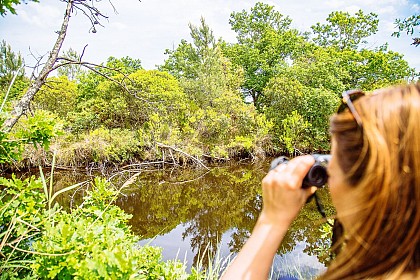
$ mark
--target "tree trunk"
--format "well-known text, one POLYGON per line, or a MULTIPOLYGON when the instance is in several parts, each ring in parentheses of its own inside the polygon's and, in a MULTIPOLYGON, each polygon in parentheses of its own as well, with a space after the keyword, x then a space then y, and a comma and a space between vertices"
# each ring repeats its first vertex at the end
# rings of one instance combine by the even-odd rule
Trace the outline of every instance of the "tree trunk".
POLYGON ((30 84, 29 88, 20 100, 14 107, 9 118, 5 120, 2 129, 5 132, 9 132, 17 122, 22 115, 26 113, 29 108, 30 103, 43 84, 44 84, 48 76, 53 69, 55 63, 65 38, 69 22, 71 10, 72 10, 73 0, 68 0, 66 9, 62 25, 58 36, 54 46, 49 56, 47 61, 39 74, 30 84))

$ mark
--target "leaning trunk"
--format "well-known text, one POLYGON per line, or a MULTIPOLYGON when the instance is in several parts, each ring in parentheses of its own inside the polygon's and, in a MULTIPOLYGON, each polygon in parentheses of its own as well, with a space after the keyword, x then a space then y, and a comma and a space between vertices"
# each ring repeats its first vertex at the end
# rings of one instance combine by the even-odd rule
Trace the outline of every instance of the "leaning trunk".
POLYGON ((63 21, 60 31, 54 46, 47 60, 40 73, 31 83, 28 89, 23 96, 19 101, 14 107, 11 113, 9 118, 4 121, 2 129, 5 132, 9 132, 17 122, 21 116, 27 112, 29 108, 30 103, 43 84, 44 84, 48 76, 53 69, 55 63, 65 38, 68 26, 71 11, 73 3, 73 0, 68 0, 68 1, 63 21))

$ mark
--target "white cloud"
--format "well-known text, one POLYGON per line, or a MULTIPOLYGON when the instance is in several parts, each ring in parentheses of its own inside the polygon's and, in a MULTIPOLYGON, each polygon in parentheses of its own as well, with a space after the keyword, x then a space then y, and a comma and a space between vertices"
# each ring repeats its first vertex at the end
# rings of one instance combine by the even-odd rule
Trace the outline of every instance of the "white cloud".
POLYGON ((128 28, 129 27, 125 24, 120 22, 112 22, 114 23, 110 23, 110 26, 114 29, 121 31, 123 30, 127 30, 128 28))
POLYGON ((389 34, 391 34, 396 31, 394 21, 385 21, 387 22, 383 22, 383 24, 381 26, 382 30, 388 33, 389 34))
POLYGON ((350 5, 352 6, 348 6, 343 9, 345 11, 352 15, 358 12, 361 8, 360 6, 354 5, 350 5))
MULTIPOLYGON (((178 45, 181 39, 191 40, 189 33, 188 22, 196 25, 200 24, 200 17, 203 16, 217 38, 221 37, 230 42, 234 42, 236 34, 232 31, 229 22, 231 12, 249 11, 259 0, 240 1, 236 0, 144 0, 140 2, 131 0, 116 0, 112 2, 119 13, 115 14, 108 0, 96 2, 99 9, 109 16, 109 20, 102 21, 103 28, 99 26, 96 34, 89 33, 90 23, 80 12, 76 15, 72 16, 63 51, 71 47, 80 52, 87 43, 86 58, 96 62, 103 62, 111 55, 118 57, 125 56, 141 59, 145 68, 150 69, 157 64, 162 64, 165 57, 163 53, 165 49, 178 45)), ((416 55, 417 49, 411 46, 411 38, 407 36, 397 39, 390 36, 394 28, 393 23, 396 18, 405 18, 420 9, 418 0, 355 0, 351 1, 341 0, 300 0, 290 1, 266 0, 262 2, 275 6, 277 11, 293 20, 292 26, 302 31, 310 31, 310 27, 318 22, 324 23, 329 14, 334 11, 345 11, 353 14, 361 9, 366 13, 374 12, 378 14, 380 21, 379 32, 374 39, 377 46, 381 45, 390 41, 390 48, 407 54, 406 59, 417 64, 412 66, 420 67, 416 55)), ((0 19, 0 30, 8 30, 1 33, 3 38, 17 51, 27 54, 29 45, 34 50, 44 53, 50 49, 56 38, 54 31, 59 29, 64 13, 65 3, 57 0, 44 0, 37 3, 30 2, 26 5, 19 5, 18 16, 10 16, 0 19)))
POLYGON ((385 6, 381 8, 380 8, 376 11, 374 12, 380 15, 390 15, 392 16, 396 14, 396 10, 395 7, 391 6, 385 6))
POLYGON ((31 5, 32 7, 28 13, 27 10, 22 10, 18 9, 17 12, 20 18, 22 16, 23 21, 29 24, 38 28, 48 29, 49 28, 55 28, 60 25, 61 21, 63 17, 63 12, 60 8, 55 5, 46 5, 42 6, 38 3, 31 2, 27 5, 31 5))
POLYGON ((325 1, 325 6, 329 8, 330 9, 331 9, 335 10, 344 6, 345 6, 345 2, 341 0, 328 0, 330 1, 325 1))

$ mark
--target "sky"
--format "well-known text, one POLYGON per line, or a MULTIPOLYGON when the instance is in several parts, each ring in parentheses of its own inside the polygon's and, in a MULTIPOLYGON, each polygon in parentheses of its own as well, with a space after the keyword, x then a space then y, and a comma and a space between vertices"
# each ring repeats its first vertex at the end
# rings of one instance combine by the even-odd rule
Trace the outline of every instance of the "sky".
MULTIPOLYGON (((99 63, 105 62, 110 55, 119 58, 127 56, 136 59, 140 59, 145 69, 156 69, 156 65, 161 65, 167 57, 164 53, 166 49, 175 49, 183 38, 191 42, 188 24, 199 25, 200 17, 204 17, 216 37, 232 43, 236 42, 236 36, 230 27, 229 20, 231 12, 249 11, 258 1, 250 0, 103 0, 95 5, 110 18, 102 22, 103 26, 98 28, 96 33, 90 32, 90 23, 80 12, 71 17, 67 36, 62 50, 66 51, 71 48, 81 54, 87 44, 83 57, 86 62, 99 63)), ((273 6, 276 10, 292 19, 292 27, 302 31, 311 31, 310 27, 318 22, 323 23, 332 11, 345 11, 353 14, 361 9, 366 13, 375 12, 379 19, 379 32, 370 38, 366 48, 373 49, 388 42, 391 50, 401 53, 411 66, 420 72, 420 47, 414 47, 410 36, 404 34, 399 38, 391 37, 392 32, 396 31, 394 22, 396 18, 405 18, 420 11, 420 0, 293 0, 275 0, 269 1, 259 0, 273 6)), ((39 4, 32 2, 16 6, 17 15, 9 14, 0 18, 0 40, 5 40, 12 48, 13 52, 20 52, 27 65, 34 65, 34 57, 47 54, 52 48, 57 36, 55 32, 60 29, 65 9, 65 3, 59 0, 40 0, 39 4)))

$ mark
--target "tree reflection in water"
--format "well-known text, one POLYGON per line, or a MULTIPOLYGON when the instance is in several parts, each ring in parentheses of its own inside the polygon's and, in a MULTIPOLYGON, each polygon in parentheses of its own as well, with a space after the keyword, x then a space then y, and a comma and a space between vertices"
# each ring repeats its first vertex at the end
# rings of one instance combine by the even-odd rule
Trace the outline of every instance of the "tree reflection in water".
MULTIPOLYGON (((146 240, 153 239, 152 245, 163 246, 163 253, 165 257, 165 246, 185 248, 187 244, 178 244, 187 242, 194 256, 187 256, 190 265, 198 262, 200 257, 204 263, 209 260, 208 255, 214 256, 221 242, 223 236, 231 253, 236 253, 240 250, 250 234, 262 207, 261 188, 261 180, 265 176, 269 162, 262 164, 239 164, 215 167, 208 172, 201 170, 179 169, 171 169, 152 171, 143 171, 135 183, 123 191, 123 195, 115 203, 133 216, 130 223, 134 232, 146 240), (178 233, 182 230, 182 240, 168 241, 173 231, 178 233)), ((293 224, 278 252, 280 256, 289 254, 303 242, 307 245, 302 249, 307 255, 316 256, 321 263, 325 263, 328 259, 328 254, 318 249, 329 247, 329 240, 322 239, 320 230, 321 218, 313 202, 306 205, 301 213, 293 224)), ((327 189, 319 192, 328 214, 333 214, 327 189)), ((122 185, 131 175, 123 173, 121 177, 115 177, 113 183, 117 186, 122 185)))

